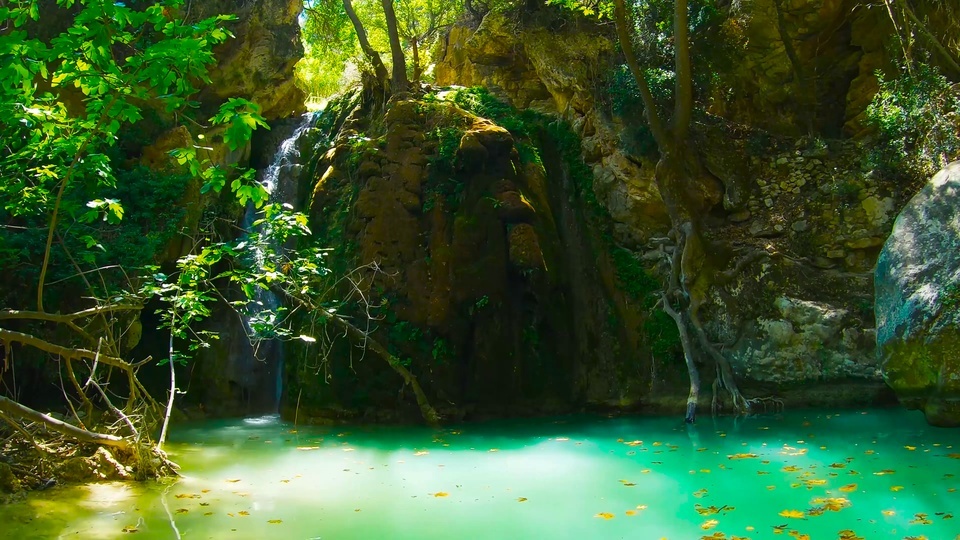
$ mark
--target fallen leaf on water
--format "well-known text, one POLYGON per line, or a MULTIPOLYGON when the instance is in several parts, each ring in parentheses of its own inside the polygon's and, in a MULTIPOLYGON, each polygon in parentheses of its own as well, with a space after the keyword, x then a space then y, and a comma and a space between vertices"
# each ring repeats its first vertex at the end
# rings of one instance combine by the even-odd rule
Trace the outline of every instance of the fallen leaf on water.
POLYGON ((635 441, 624 442, 625 445, 630 446, 638 446, 643 445, 643 441, 639 440, 633 440, 635 441))
POLYGON ((526 502, 528 499, 525 497, 518 497, 517 501, 523 503, 521 502, 526 502))
POLYGON ((888 510, 890 509, 886 510, 882 510, 881 513, 885 516, 891 516, 895 515, 895 511, 893 510, 888 510))
POLYGON ((136 526, 132 525, 128 525, 122 529, 122 532, 127 533, 134 533, 138 532, 138 528, 136 526))
POLYGON ((873 473, 874 475, 879 476, 887 475, 896 473, 895 472, 895 470, 889 469, 886 469, 873 473))
POLYGON ((636 484, 627 480, 622 479, 618 481, 626 487, 632 487, 636 486, 636 484))
POLYGON ((202 515, 207 516, 212 516, 213 514, 213 512, 206 512, 202 515))
POLYGON ((859 536, 852 530, 848 529, 843 530, 839 531, 839 540, 864 540, 864 538, 859 536))
POLYGON ((626 510, 625 513, 628 516, 632 516, 637 515, 638 512, 635 510, 626 510))
POLYGON ((719 524, 719 521, 715 519, 711 519, 704 522, 700 525, 700 528, 704 530, 708 530, 714 527, 719 524))
POLYGON ((607 512, 602 512, 595 514, 594 517, 599 518, 601 518, 607 520, 613 519, 615 517, 613 513, 607 512))
POLYGON ((702 488, 693 493, 693 497, 701 498, 707 494, 708 490, 706 488, 702 488))
POLYGON ((320 446, 300 446, 296 447, 296 450, 301 451, 309 451, 316 450, 320 449, 320 446))
POLYGON ((916 513, 913 520, 908 523, 913 524, 918 524, 927 525, 932 524, 932 521, 928 519, 928 515, 925 513, 916 513))
POLYGON ((712 534, 708 535, 704 535, 700 537, 700 540, 726 540, 726 536, 725 533, 717 531, 712 534))
POLYGON ((856 483, 852 483, 840 487, 838 491, 845 492, 851 492, 856 490, 857 489, 857 485, 856 483))
POLYGON ((784 510, 780 512, 779 511, 779 515, 783 517, 794 518, 798 519, 804 517, 804 512, 797 510, 784 510))
POLYGON ((278 524, 282 523, 282 520, 280 519, 271 519, 273 520, 268 520, 268 523, 271 524, 278 524))
POLYGON ((195 499, 200 498, 200 496, 195 494, 177 494, 174 498, 181 499, 195 499))
POLYGON ((249 512, 244 510, 245 511, 239 511, 237 514, 240 516, 248 516, 250 515, 249 512))
POLYGON ((893 492, 899 491, 904 488, 902 487, 904 486, 890 486, 890 491, 895 491, 893 492))
POLYGON ((185 508, 180 508, 176 510, 176 514, 184 514, 189 512, 189 510, 185 508))
POLYGON ((431 494, 435 497, 445 497, 449 496, 449 493, 441 491, 431 494))
POLYGON ((795 472, 800 470, 800 468, 796 466, 792 465, 788 465, 790 466, 786 466, 781 469, 784 472, 795 472))
POLYGON ((239 479, 227 479, 226 482, 231 483, 236 483, 242 481, 239 479))
POLYGON ((638 505, 636 508, 641 511, 646 509, 649 507, 646 505, 638 505))
POLYGON ((903 539, 905 540, 928 540, 926 536, 922 535, 918 535, 920 536, 908 536, 903 539))
POLYGON ((739 453, 737 454, 729 455, 727 456, 729 460, 734 460, 751 459, 759 457, 757 454, 751 453, 739 453))
POLYGON ((414 456, 420 456, 429 454, 430 453, 426 450, 422 450, 414 453, 414 456))
POLYGON ((916 448, 915 446, 905 445, 904 448, 910 451, 912 451, 916 450, 916 448))
POLYGON ((838 469, 842 469, 846 467, 846 464, 842 463, 833 463, 828 466, 831 468, 838 469))

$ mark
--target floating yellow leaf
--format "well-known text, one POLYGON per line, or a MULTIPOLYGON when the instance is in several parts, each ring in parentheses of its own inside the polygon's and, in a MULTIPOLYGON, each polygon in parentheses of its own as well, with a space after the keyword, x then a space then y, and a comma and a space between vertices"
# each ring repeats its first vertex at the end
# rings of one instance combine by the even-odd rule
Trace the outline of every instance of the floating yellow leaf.
POLYGON ((518 497, 517 502, 526 502, 528 499, 525 497, 518 497))
POLYGON ((856 490, 857 489, 857 485, 856 483, 852 483, 840 487, 838 491, 845 492, 852 492, 856 490))
POLYGON ((449 493, 441 491, 431 494, 435 497, 439 497, 438 498, 442 497, 446 497, 449 496, 449 493))
POLYGON ((239 479, 227 479, 226 482, 231 483, 236 483, 242 481, 239 479))
POLYGON ((138 530, 137 526, 133 525, 127 525, 129 526, 125 526, 122 530, 122 532, 127 533, 134 533, 138 532, 138 530))
POLYGON ((244 510, 245 511, 239 511, 238 514, 240 516, 248 516, 250 515, 249 512, 244 510))
POLYGON ((638 505, 636 508, 641 511, 646 509, 649 507, 646 505, 638 505))
POLYGON ((700 528, 704 530, 708 530, 714 527, 719 524, 719 521, 715 519, 709 519, 711 520, 707 520, 700 525, 700 528))
POLYGON ((890 488, 890 491, 897 492, 902 490, 903 488, 904 490, 904 486, 900 486, 899 485, 895 486, 891 486, 890 488))
POLYGON ((596 514, 595 513, 594 517, 599 518, 601 518, 605 520, 609 520, 614 518, 615 517, 613 513, 607 512, 601 512, 596 514))
POLYGON ((626 510, 625 513, 628 516, 632 516, 637 515, 638 512, 635 510, 626 510))
POLYGON ((702 488, 693 493, 693 497, 701 498, 707 494, 708 490, 704 488, 702 488))
POLYGON ((429 451, 425 450, 421 450, 414 453, 414 456, 420 456, 429 454, 429 451))
POLYGON ((628 446, 638 446, 643 445, 643 441, 639 440, 635 440, 633 441, 625 442, 624 444, 628 446))
POLYGON ((195 494, 177 494, 174 498, 181 499, 195 499, 200 498, 200 496, 195 494))
POLYGON ((932 524, 932 521, 928 519, 928 515, 924 513, 916 513, 913 520, 908 523, 913 524, 920 524, 927 525, 932 524))
POLYGON ((783 517, 800 519, 804 517, 804 512, 797 510, 784 510, 780 512, 779 511, 779 515, 783 517))
POLYGON ((178 514, 184 514, 189 512, 189 510, 185 508, 180 508, 176 510, 177 515, 178 514))
POLYGON ((916 450, 916 448, 915 446, 905 445, 904 448, 910 451, 912 451, 916 450))
POLYGON ((281 524, 283 520, 279 519, 271 519, 273 520, 268 520, 268 523, 271 524, 281 524))
POLYGON ((891 516, 895 515, 895 511, 893 510, 882 510, 881 514, 882 513, 885 516, 891 516))
POLYGON ((864 540, 864 538, 859 536, 852 530, 848 529, 843 530, 839 531, 839 540, 864 540))
POLYGON ((712 534, 708 535, 701 536, 700 540, 726 540, 726 536, 725 533, 717 531, 712 534))
POLYGON ((729 455, 727 456, 729 460, 734 460, 751 459, 760 457, 756 454, 752 453, 739 453, 737 454, 729 455))
POLYGON ((831 468, 838 469, 842 469, 846 467, 846 464, 842 463, 833 463, 828 466, 831 468))
POLYGON ((320 446, 299 446, 295 448, 297 449, 295 450, 302 451, 311 451, 320 449, 320 446))
POLYGON ((792 465, 788 465, 790 466, 786 466, 781 469, 784 472, 795 472, 800 470, 800 468, 796 466, 792 465))
POLYGON ((883 476, 897 472, 898 471, 896 471, 892 469, 883 469, 885 470, 875 472, 873 476, 883 476))

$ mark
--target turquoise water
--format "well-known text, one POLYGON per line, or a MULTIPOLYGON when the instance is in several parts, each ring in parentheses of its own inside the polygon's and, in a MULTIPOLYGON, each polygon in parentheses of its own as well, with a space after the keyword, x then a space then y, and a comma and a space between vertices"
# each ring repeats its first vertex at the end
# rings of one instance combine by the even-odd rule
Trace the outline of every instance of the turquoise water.
POLYGON ((6 538, 293 539, 592 539, 809 538, 814 540, 843 538, 951 540, 960 536, 960 449, 960 431, 930 428, 919 414, 884 410, 833 413, 804 411, 773 417, 703 419, 695 426, 685 426, 676 418, 626 418, 572 417, 462 425, 441 430, 404 427, 298 428, 271 418, 209 422, 179 428, 169 451, 183 466, 183 479, 169 485, 112 483, 53 489, 0 509, 0 537, 6 538))

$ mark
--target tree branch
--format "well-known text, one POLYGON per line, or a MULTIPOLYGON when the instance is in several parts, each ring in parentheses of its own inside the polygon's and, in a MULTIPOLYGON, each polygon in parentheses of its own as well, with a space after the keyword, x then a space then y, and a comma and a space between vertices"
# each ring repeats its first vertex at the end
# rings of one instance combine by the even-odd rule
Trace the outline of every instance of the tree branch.
POLYGON ((4 396, 0 396, 0 412, 4 412, 10 415, 26 419, 44 424, 47 428, 79 441, 102 445, 126 450, 130 448, 129 441, 121 437, 88 431, 66 423, 27 407, 4 396))
POLYGON ((72 359, 76 358, 94 360, 98 359, 102 363, 126 370, 131 370, 133 366, 124 360, 116 357, 101 355, 86 349, 65 347, 51 343, 32 335, 0 328, 0 342, 7 343, 14 342, 28 345, 40 350, 66 358, 72 359))

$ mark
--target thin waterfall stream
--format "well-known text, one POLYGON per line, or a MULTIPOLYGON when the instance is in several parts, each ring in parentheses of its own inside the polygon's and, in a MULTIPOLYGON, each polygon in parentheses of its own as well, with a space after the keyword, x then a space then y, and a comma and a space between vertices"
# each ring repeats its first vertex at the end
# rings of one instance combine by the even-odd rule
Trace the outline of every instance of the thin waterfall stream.
MULTIPOLYGON (((252 345, 250 353, 252 362, 263 362, 267 364, 267 372, 273 374, 275 382, 273 389, 272 412, 278 412, 282 395, 283 369, 283 341, 262 333, 261 328, 272 328, 277 322, 277 314, 281 304, 275 293, 265 288, 257 288, 254 301, 243 316, 244 330, 252 345)), ((268 202, 282 205, 289 210, 296 210, 299 196, 298 184, 302 168, 300 142, 302 137, 314 124, 317 115, 310 113, 303 115, 291 135, 279 144, 270 164, 258 173, 258 181, 268 193, 268 202)), ((253 232, 259 211, 251 204, 247 207, 242 226, 244 230, 253 232)), ((266 255, 260 250, 255 250, 253 263, 263 270, 266 255)))

